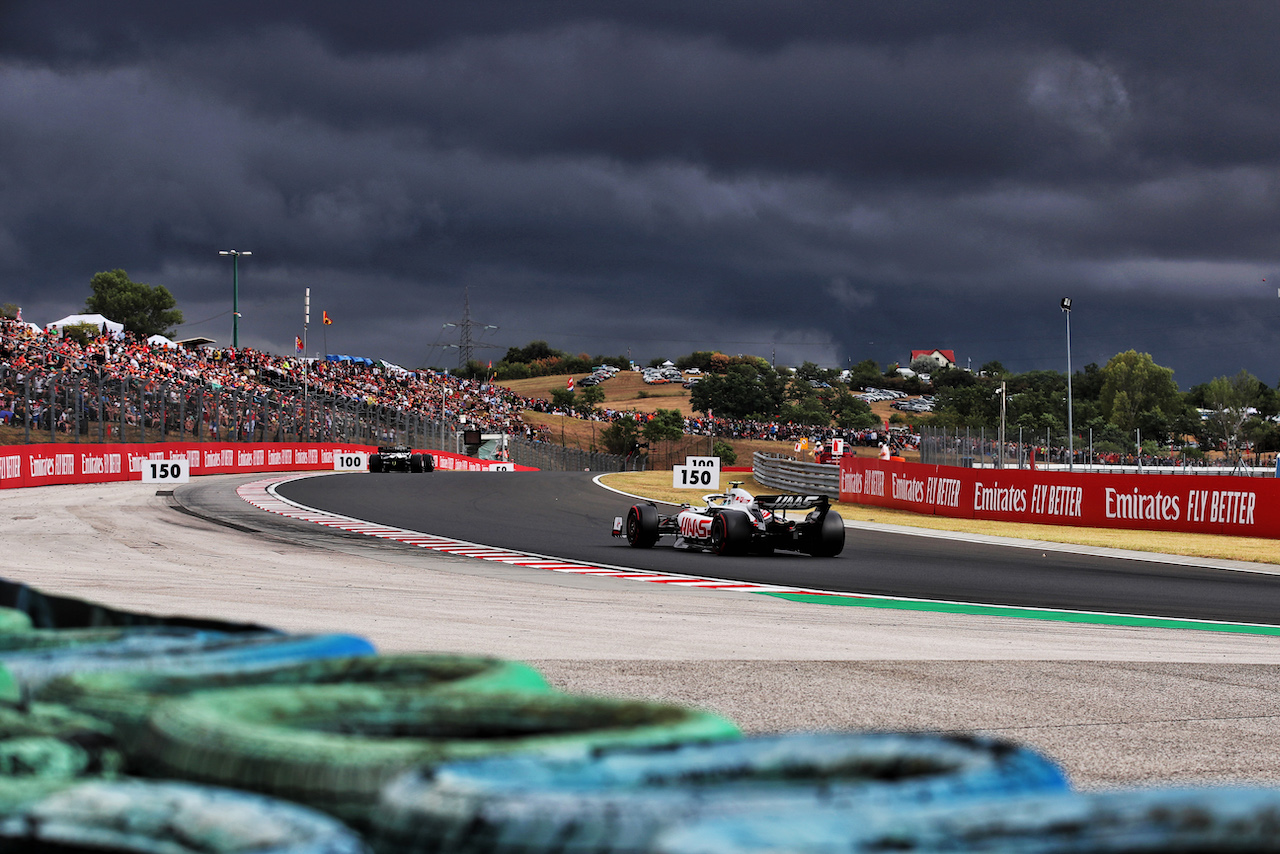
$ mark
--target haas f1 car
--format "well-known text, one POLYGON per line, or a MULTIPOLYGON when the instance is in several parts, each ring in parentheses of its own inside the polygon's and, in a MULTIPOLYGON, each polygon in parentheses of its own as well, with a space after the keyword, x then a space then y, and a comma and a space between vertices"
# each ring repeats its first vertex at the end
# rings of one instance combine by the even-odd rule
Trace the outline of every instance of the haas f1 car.
POLYGON ((372 473, 399 471, 417 473, 434 471, 434 458, 429 454, 423 454, 413 453, 409 447, 401 445, 396 446, 379 446, 377 453, 371 454, 368 459, 368 470, 372 473))
POLYGON ((673 547, 709 551, 724 555, 769 554, 778 549, 800 552, 819 557, 834 557, 842 551, 845 540, 844 520, 831 509, 826 495, 777 495, 753 496, 734 481, 726 493, 704 496, 705 507, 682 506, 675 515, 662 515, 653 503, 633 504, 625 517, 615 517, 612 536, 624 536, 633 548, 650 548, 664 535, 676 536, 673 547), (802 520, 786 519, 786 509, 811 508, 802 520))

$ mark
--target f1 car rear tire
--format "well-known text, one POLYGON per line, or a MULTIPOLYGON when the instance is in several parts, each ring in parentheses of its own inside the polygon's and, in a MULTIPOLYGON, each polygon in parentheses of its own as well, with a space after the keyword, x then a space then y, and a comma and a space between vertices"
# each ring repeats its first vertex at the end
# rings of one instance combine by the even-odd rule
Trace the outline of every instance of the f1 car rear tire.
POLYGON ((751 534, 751 525, 743 514, 736 512, 722 512, 716 514, 712 521, 711 530, 712 549, 716 554, 737 556, 746 554, 750 546, 751 534))
POLYGON ((424 472, 423 456, 420 454, 412 454, 409 459, 409 467, 411 473, 420 473, 424 472))
POLYGON ((842 517, 834 511, 828 511, 823 518, 819 528, 814 531, 814 539, 808 550, 809 554, 816 557, 833 557, 839 555, 843 549, 845 542, 846 531, 842 517))
POLYGON ((657 509, 652 504, 632 505, 626 517, 625 530, 626 538, 630 546, 636 548, 650 548, 657 542, 659 535, 659 523, 657 509))
POLYGON ((368 463, 368 469, 370 473, 381 473, 384 469, 382 456, 378 454, 373 454, 369 456, 368 463))

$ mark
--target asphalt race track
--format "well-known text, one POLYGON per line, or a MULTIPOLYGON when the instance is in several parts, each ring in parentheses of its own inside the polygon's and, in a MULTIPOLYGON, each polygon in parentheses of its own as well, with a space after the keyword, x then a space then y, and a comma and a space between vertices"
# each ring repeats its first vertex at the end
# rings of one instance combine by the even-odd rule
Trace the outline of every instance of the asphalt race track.
POLYGON ((1275 624, 1280 613, 1280 576, 1050 551, 850 529, 843 554, 826 560, 790 553, 732 558, 671 549, 666 537, 652 550, 633 549, 609 534, 615 516, 624 515, 632 500, 596 486, 590 473, 560 472, 467 475, 438 471, 431 474, 354 474, 306 478, 281 485, 278 494, 302 504, 372 522, 494 546, 585 562, 744 581, 913 598, 1180 618, 1275 624))

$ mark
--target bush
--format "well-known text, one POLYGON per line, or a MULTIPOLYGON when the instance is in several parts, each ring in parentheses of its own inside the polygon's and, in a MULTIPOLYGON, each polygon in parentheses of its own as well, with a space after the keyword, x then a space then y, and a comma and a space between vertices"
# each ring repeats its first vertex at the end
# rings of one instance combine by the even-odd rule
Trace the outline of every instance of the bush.
POLYGON ((737 460, 737 453, 732 446, 722 440, 717 439, 714 443, 712 449, 712 455, 720 458, 723 466, 730 466, 735 464, 737 460))

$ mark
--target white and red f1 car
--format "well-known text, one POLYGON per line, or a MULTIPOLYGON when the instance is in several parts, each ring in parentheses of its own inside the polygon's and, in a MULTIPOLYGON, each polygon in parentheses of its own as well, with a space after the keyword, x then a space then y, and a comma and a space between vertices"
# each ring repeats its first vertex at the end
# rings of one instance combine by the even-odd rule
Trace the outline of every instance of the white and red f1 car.
POLYGON ((770 554, 776 549, 795 551, 821 557, 837 556, 842 550, 846 539, 843 519, 831 509, 826 495, 777 495, 753 496, 734 481, 726 493, 704 495, 705 507, 682 506, 675 515, 662 515, 653 503, 633 504, 625 517, 615 517, 612 535, 625 537, 631 547, 651 548, 662 535, 675 535, 674 548, 696 549, 729 555, 770 554), (787 520, 786 509, 813 508, 800 520, 787 520))

